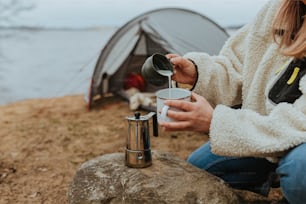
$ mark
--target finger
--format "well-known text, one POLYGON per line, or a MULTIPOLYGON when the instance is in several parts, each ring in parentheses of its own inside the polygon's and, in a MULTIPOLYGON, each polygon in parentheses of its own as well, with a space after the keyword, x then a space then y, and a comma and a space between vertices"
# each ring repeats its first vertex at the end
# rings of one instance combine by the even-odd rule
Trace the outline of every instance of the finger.
POLYGON ((169 59, 180 56, 176 54, 169 53, 169 54, 164 55, 169 59))
POLYGON ((182 131, 191 129, 189 128, 190 126, 188 122, 186 121, 180 121, 176 122, 165 122, 161 123, 161 126, 165 129, 163 130, 170 131, 182 131))
POLYGON ((168 110, 167 113, 167 117, 171 118, 177 121, 188 121, 190 117, 190 113, 188 112, 182 111, 178 111, 168 110))
POLYGON ((193 92, 191 94, 191 101, 198 101, 202 99, 203 97, 193 92))
POLYGON ((182 64, 186 63, 185 62, 185 58, 184 58, 180 56, 178 56, 170 58, 170 62, 175 65, 182 64))
POLYGON ((164 103, 169 106, 172 107, 182 110, 186 111, 190 111, 193 110, 192 105, 193 105, 192 102, 183 100, 166 100, 164 103))

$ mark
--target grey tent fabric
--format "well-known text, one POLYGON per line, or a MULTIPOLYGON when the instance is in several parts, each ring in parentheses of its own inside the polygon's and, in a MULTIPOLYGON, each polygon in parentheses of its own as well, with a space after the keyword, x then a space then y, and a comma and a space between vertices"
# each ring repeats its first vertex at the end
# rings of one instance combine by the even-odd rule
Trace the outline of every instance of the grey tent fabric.
MULTIPOLYGON (((91 108, 97 101, 102 99, 107 93, 119 93, 123 88, 124 80, 128 73, 141 73, 141 67, 146 58, 155 53, 176 53, 181 55, 191 51, 205 52, 213 55, 217 54, 229 36, 224 29, 208 18, 196 12, 184 9, 176 8, 164 8, 147 12, 129 21, 115 32, 101 52, 96 64, 91 81, 89 92, 85 97, 89 108, 91 108)), ((147 83, 146 91, 153 91, 164 87, 154 87, 147 83)))

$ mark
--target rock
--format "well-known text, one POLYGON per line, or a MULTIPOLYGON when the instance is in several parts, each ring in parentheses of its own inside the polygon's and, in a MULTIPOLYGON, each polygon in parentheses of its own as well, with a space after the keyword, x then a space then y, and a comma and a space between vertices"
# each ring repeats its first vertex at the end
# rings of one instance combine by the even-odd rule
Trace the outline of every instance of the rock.
POLYGON ((235 203, 269 203, 265 198, 251 194, 240 194, 239 191, 231 189, 220 179, 187 163, 187 162, 171 154, 155 151, 152 153, 153 161, 152 166, 138 169, 125 166, 125 155, 122 153, 107 154, 84 163, 78 170, 68 190, 68 200, 70 204, 99 204, 103 203, 110 204, 120 203, 131 204, 189 204, 206 203, 210 204, 235 203), (244 197, 249 197, 251 201, 246 201, 244 197))

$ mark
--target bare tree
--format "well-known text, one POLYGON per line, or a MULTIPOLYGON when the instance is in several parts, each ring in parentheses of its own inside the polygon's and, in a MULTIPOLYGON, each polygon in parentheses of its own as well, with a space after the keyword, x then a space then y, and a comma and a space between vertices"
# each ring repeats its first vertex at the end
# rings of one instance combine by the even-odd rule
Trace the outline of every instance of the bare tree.
POLYGON ((8 31, 2 28, 5 28, 13 26, 14 26, 14 22, 20 17, 20 14, 28 11, 33 9, 34 5, 33 1, 29 0, 0 0, 0 72, 1 70, 1 60, 5 59, 5 58, 1 42, 5 39, 9 38, 14 37, 14 36, 13 32, 8 31))
POLYGON ((10 26, 18 17, 21 13, 31 10, 34 8, 34 3, 28 0, 1 0, 0 3, 0 26, 10 26))

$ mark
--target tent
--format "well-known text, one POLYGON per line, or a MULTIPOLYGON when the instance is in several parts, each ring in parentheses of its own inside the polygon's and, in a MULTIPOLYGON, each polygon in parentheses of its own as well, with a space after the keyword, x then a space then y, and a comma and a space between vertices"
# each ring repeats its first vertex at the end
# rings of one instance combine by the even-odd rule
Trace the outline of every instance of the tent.
MULTIPOLYGON (((89 109, 91 108, 110 93, 115 94, 120 94, 124 87, 125 80, 128 75, 132 73, 141 73, 141 68, 146 58, 155 53, 159 53, 163 54, 170 53, 174 53, 182 55, 191 51, 203 51, 212 55, 217 54, 229 36, 225 30, 208 18, 196 12, 179 8, 164 8, 147 12, 134 18, 118 29, 108 41, 99 56, 93 73, 89 90, 85 97, 89 109)), ((145 91, 155 91, 168 85, 159 87, 155 87, 149 84, 145 84, 145 91)))

